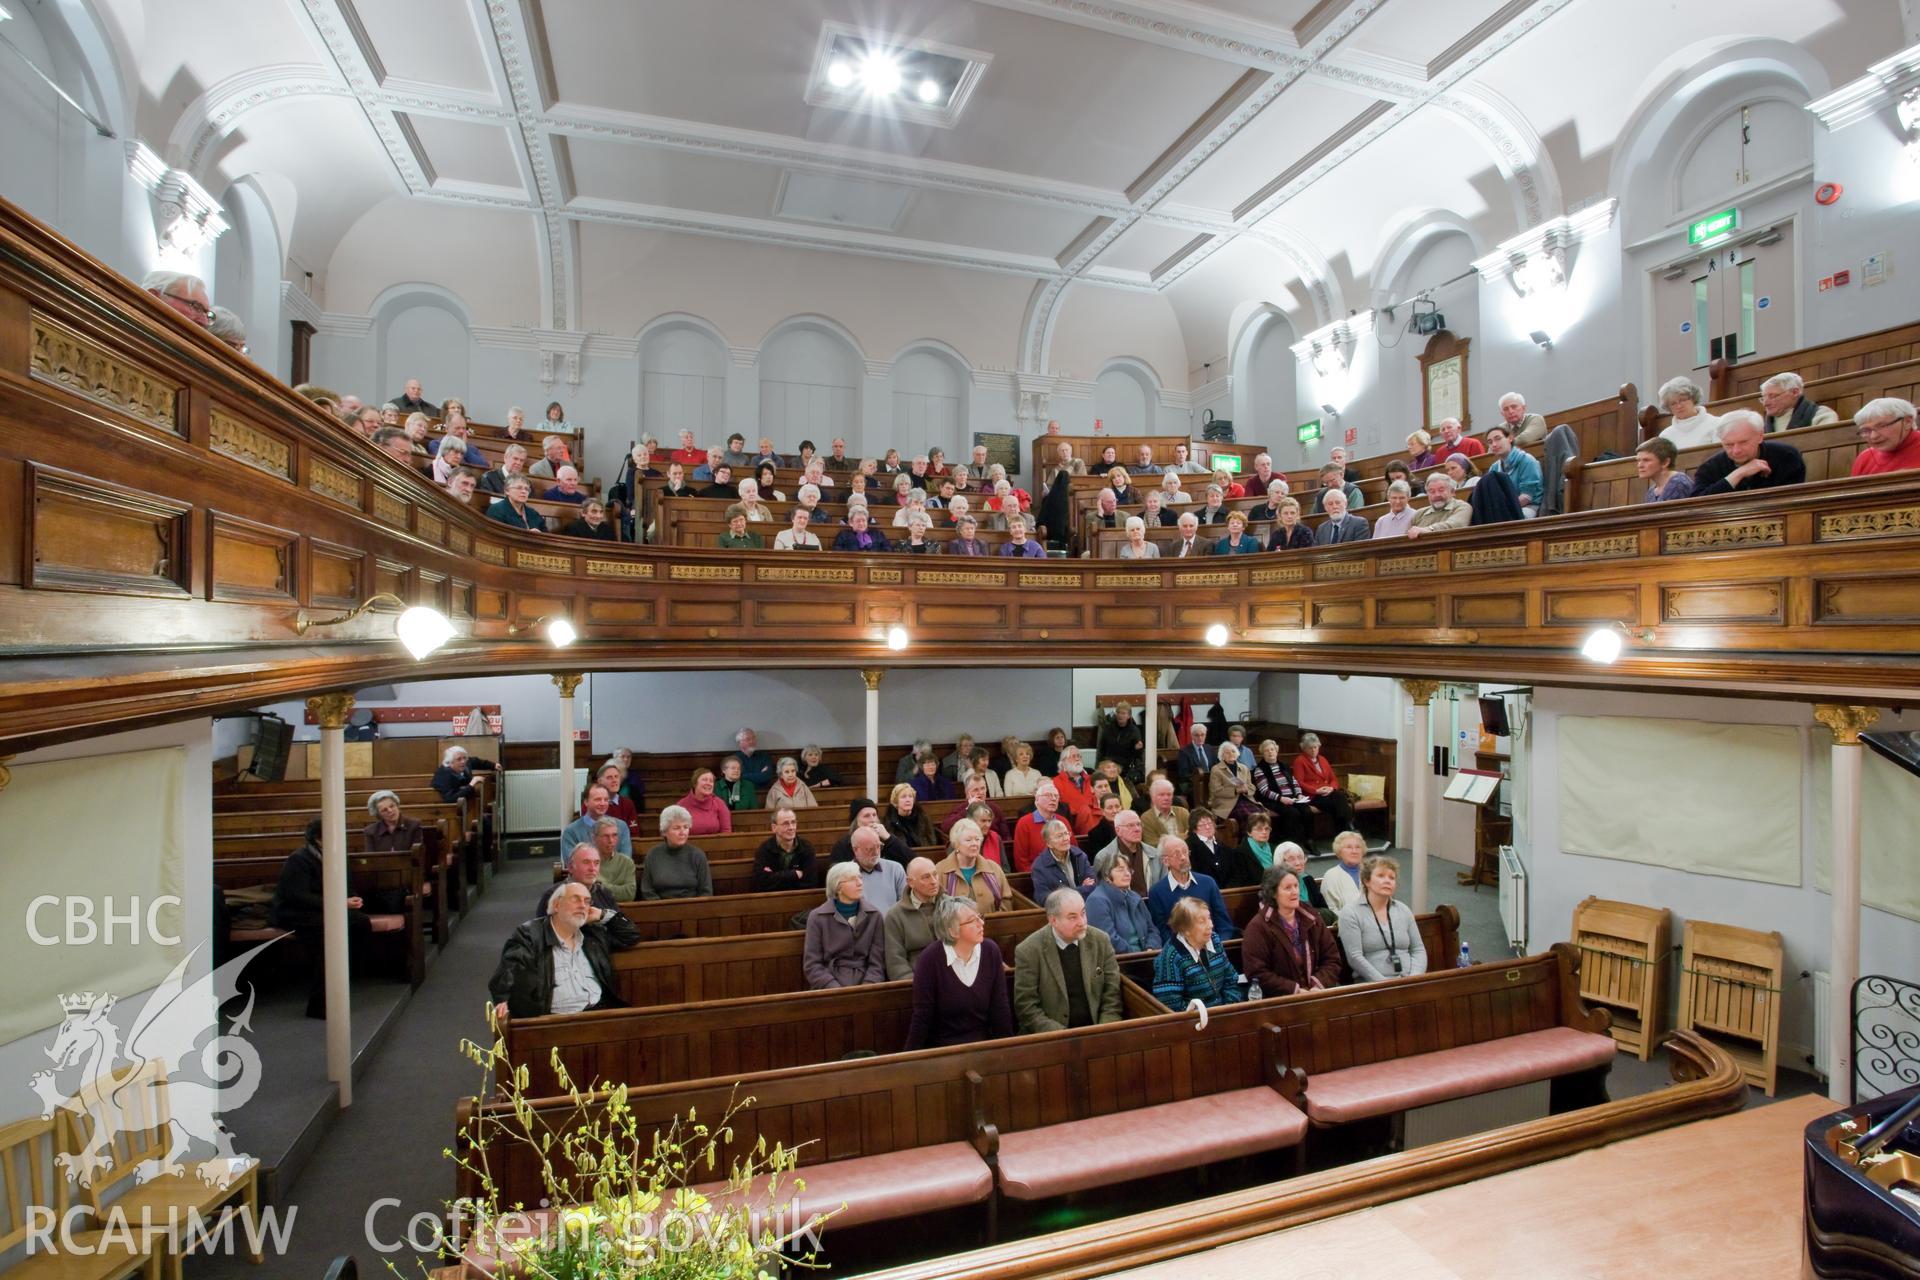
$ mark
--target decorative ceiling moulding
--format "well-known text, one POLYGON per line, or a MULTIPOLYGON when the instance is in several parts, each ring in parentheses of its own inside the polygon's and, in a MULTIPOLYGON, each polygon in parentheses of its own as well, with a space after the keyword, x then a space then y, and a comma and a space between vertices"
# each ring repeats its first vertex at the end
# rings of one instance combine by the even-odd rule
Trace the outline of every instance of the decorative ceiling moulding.
POLYGON ((1297 359, 1311 361, 1318 370, 1330 359, 1342 369, 1349 367, 1357 339, 1373 331, 1375 313, 1369 309, 1317 329, 1294 343, 1291 348, 1297 359))
POLYGON ((372 317, 342 313, 321 313, 314 323, 317 332, 325 336, 356 338, 369 336, 373 331, 375 322, 372 317))
POLYGON ((519 158, 532 175, 535 194, 543 211, 540 224, 545 243, 541 266, 547 293, 546 324, 553 329, 572 328, 578 299, 577 276, 578 255, 573 233, 560 214, 566 202, 550 139, 543 132, 540 116, 547 101, 536 79, 539 60, 526 5, 496 0, 486 5, 488 25, 517 125, 508 131, 519 158))
POLYGON ((1884 108, 1901 102, 1920 89, 1920 43, 1869 66, 1865 75, 1808 104, 1806 108, 1830 132, 1871 117, 1884 108))
POLYGON ((1504 241, 1491 252, 1471 264, 1485 282, 1505 278, 1522 297, 1563 286, 1569 266, 1568 255, 1574 246, 1611 228, 1618 203, 1614 197, 1606 197, 1575 212, 1558 217, 1504 241))
POLYGON ((1455 116, 1484 142, 1502 172, 1515 203, 1516 223, 1521 227, 1534 227, 1562 212, 1564 202, 1557 170, 1540 138, 1518 109, 1488 87, 1474 85, 1434 98, 1433 105, 1455 116))
POLYGON ((281 306, 291 319, 301 320, 318 328, 324 313, 313 298, 291 281, 283 280, 280 287, 281 306))

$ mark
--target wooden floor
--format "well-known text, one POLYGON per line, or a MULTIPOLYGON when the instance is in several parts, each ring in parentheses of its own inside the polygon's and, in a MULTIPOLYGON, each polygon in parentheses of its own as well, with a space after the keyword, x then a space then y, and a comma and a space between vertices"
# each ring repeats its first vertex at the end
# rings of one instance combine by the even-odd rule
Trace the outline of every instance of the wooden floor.
POLYGON ((1835 1105, 1821 1097, 1801 1097, 1623 1142, 1567 1158, 1120 1274, 1145 1280, 1197 1280, 1202 1277, 1283 1275, 1300 1280, 1619 1280, 1623 1278, 1766 1280, 1803 1274, 1801 1129, 1835 1105))

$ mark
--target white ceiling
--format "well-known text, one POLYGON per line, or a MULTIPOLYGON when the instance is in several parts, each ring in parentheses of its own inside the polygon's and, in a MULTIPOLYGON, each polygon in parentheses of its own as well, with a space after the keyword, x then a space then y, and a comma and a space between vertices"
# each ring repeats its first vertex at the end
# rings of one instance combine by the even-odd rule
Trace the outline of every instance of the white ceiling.
MULTIPOLYGON (((1490 241, 1567 211, 1542 134, 1495 87, 1553 117, 1574 94, 1623 113, 1638 72, 1675 46, 1649 37, 1650 21, 1704 22, 1650 0, 942 0, 98 0, 115 15, 140 64, 142 135, 217 191, 248 173, 278 174, 301 194, 289 252, 320 271, 356 220, 395 195, 520 211, 543 235, 544 323, 558 329, 579 324, 579 223, 614 223, 958 266, 1035 278, 1037 326, 1072 278, 1145 291, 1217 274, 1252 244, 1283 262, 1321 318, 1344 315, 1331 275, 1355 272, 1399 211, 1391 197, 1348 216, 1352 197, 1314 188, 1323 176, 1364 153, 1424 182, 1404 203, 1487 216, 1490 241), (991 60, 951 129, 912 124, 804 101, 823 26, 827 22, 978 51, 991 60), (1618 71, 1557 84, 1600 40, 1626 45, 1618 71), (1364 253, 1334 242, 1349 225, 1377 236, 1364 253)), ((1836 0, 1754 0, 1789 37, 1831 26, 1836 0)), ((1574 163, 1608 141, 1573 134, 1574 163)))

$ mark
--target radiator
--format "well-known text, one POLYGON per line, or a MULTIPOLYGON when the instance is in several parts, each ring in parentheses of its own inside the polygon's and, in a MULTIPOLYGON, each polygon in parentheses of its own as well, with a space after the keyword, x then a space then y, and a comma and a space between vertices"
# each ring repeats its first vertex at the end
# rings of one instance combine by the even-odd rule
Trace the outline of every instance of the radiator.
MULTIPOLYGON (((509 836, 549 834, 557 835, 562 825, 559 820, 560 804, 559 773, 557 769, 519 770, 507 771, 503 782, 504 834, 509 836)), ((576 767, 577 780, 571 794, 577 795, 585 787, 588 777, 588 767, 576 767)))
POLYGON ((1550 1081, 1539 1081, 1408 1110, 1405 1114, 1404 1149, 1411 1149, 1483 1133, 1509 1125, 1546 1117, 1550 1111, 1550 1081))
POLYGON ((1502 845, 1499 851, 1499 907, 1501 919, 1514 955, 1527 955, 1528 921, 1528 886, 1527 873, 1511 845, 1502 845))
POLYGON ((1813 1005, 1812 1063, 1815 1073, 1823 1079, 1831 1080, 1832 1076, 1830 1033, 1832 1013, 1832 986, 1830 973, 1814 970, 1810 975, 1813 1005))

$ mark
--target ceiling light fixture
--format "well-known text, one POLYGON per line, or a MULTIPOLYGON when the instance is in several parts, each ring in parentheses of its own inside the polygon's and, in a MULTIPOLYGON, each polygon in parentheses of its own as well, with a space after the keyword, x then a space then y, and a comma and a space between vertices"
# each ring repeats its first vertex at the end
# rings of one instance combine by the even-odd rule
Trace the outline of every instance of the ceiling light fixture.
POLYGON ((862 85, 869 94, 881 97, 891 96, 899 91, 902 83, 902 75, 898 61, 891 54, 876 51, 869 53, 861 65, 859 72, 862 85))
POLYGON ((886 643, 889 649, 896 652, 905 650, 910 642, 910 635, 904 626, 896 625, 888 629, 886 636, 886 643))
POLYGON ((832 87, 844 89, 852 83, 855 75, 854 68, 845 60, 836 58, 827 67, 827 80, 832 87))
MULTIPOLYGON (((449 619, 438 610, 424 606, 404 607, 395 624, 395 635, 416 660, 423 659, 437 650, 455 635, 455 628, 449 619)), ((357 607, 340 616, 322 619, 310 618, 304 610, 297 613, 294 625, 296 634, 305 635, 310 628, 340 625, 358 618, 382 600, 405 606, 406 602, 395 594, 382 592, 370 597, 357 607)))
POLYGON ((1596 629, 1588 634, 1581 647, 1582 656, 1590 661, 1604 665, 1610 665, 1617 661, 1623 651, 1627 641, 1642 644, 1650 643, 1656 635, 1651 628, 1634 630, 1618 620, 1606 627, 1596 629))
POLYGON ((924 78, 920 81, 917 92, 920 101, 927 104, 932 104, 938 101, 941 96, 940 84, 931 78, 924 78))
POLYGON ((1208 644, 1215 647, 1224 647, 1230 638, 1230 632, 1227 626, 1221 623, 1216 623, 1209 626, 1205 633, 1205 638, 1208 644))
POLYGON ((518 635, 539 629, 553 647, 562 648, 571 645, 579 636, 571 620, 563 616, 550 616, 544 615, 530 623, 514 625, 509 628, 509 635, 518 635))

